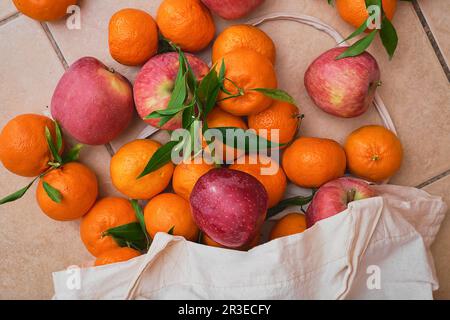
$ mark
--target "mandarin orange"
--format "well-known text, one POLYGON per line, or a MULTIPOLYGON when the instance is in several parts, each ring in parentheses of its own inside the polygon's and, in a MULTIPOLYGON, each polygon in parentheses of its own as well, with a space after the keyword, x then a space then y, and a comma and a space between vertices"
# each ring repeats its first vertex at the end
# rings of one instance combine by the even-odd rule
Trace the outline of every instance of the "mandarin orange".
POLYGON ((94 172, 86 166, 80 163, 74 162, 70 162, 59 168, 53 170, 44 175, 41 179, 36 190, 36 199, 42 211, 51 218, 57 220, 64 221, 77 219, 86 214, 95 202, 98 194, 98 184, 96 176, 94 172), (52 200, 44 189, 43 184, 44 181, 52 187, 59 191, 61 195, 61 202, 59 203, 52 200))
POLYGON ((371 181, 380 182, 394 175, 400 168, 403 158, 403 150, 401 142, 393 132, 381 126, 375 125, 368 125, 360 128, 351 133, 348 137, 344 146, 347 157, 347 162, 350 172, 360 177, 371 181))
POLYGON ((346 167, 346 156, 342 147, 335 140, 309 137, 301 137, 293 142, 285 151, 282 158, 282 166, 289 180, 301 187, 312 188, 317 188, 327 182, 340 177, 344 175, 346 167))

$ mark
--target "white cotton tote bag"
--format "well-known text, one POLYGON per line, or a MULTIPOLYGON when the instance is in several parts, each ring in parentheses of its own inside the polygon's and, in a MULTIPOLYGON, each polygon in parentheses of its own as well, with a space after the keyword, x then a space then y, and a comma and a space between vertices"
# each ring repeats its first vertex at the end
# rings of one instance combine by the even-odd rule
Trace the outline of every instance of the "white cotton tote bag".
POLYGON ((432 299, 432 291, 438 288, 432 257, 429 250, 447 209, 441 198, 432 196, 421 190, 409 187, 383 185, 374 187, 380 196, 350 203, 348 209, 330 218, 321 221, 303 233, 270 241, 247 252, 216 248, 187 241, 183 238, 162 233, 157 234, 147 254, 125 262, 96 267, 78 269, 79 285, 73 287, 73 270, 57 272, 53 274, 56 299, 432 299))

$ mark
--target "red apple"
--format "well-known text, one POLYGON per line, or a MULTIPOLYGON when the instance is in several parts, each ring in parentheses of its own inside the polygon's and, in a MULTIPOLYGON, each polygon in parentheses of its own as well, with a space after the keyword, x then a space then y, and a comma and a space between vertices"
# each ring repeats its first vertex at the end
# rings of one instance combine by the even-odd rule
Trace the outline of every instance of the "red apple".
POLYGON ((333 115, 346 118, 356 117, 367 111, 374 98, 375 92, 380 82, 380 71, 376 59, 370 54, 365 52, 358 56, 336 60, 337 57, 348 48, 346 47, 338 47, 327 51, 314 60, 305 73, 304 81, 307 92, 315 104, 324 111, 333 115))
POLYGON ((132 87, 128 80, 93 57, 84 57, 73 63, 60 80, 53 95, 51 103, 51 113, 53 118, 58 121, 65 130, 76 139, 85 144, 96 145, 105 144, 117 137, 128 125, 132 118, 134 110, 132 87))
MULTIPOLYGON (((179 58, 177 53, 171 52, 158 55, 151 58, 143 67, 137 76, 134 85, 134 97, 137 111, 141 118, 144 118, 156 110, 166 109, 173 91, 175 80, 178 72, 179 64, 179 58)), ((209 72, 209 67, 204 61, 190 54, 186 54, 187 59, 197 79, 200 80, 209 72)), ((173 130, 181 128, 181 113, 162 126, 162 129, 173 130)), ((160 118, 154 119, 147 119, 146 122, 153 126, 159 127, 160 118)))
POLYGON ((241 18, 247 15, 257 7, 262 4, 265 0, 202 0, 203 3, 212 11, 221 17, 228 20, 232 20, 241 18))
POLYGON ((309 228, 319 221, 335 215, 347 209, 348 203, 359 200, 369 198, 375 196, 375 192, 368 183, 360 179, 346 177, 342 177, 324 184, 315 194, 312 201, 307 210, 306 215, 307 227, 309 228))
POLYGON ((229 169, 221 168, 211 170, 200 178, 195 185, 190 197, 190 203, 194 220, 200 229, 216 242, 226 247, 233 248, 241 247, 247 244, 253 240, 259 231, 264 221, 268 205, 268 195, 263 185, 255 177, 243 172, 229 169))

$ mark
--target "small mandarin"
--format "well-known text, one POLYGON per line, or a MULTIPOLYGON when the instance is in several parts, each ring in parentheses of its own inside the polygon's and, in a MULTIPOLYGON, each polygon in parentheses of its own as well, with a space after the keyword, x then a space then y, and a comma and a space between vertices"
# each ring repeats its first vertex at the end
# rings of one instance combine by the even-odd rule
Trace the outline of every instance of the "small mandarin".
POLYGON ((14 4, 19 11, 25 15, 35 20, 42 21, 52 21, 57 20, 63 17, 67 14, 67 9, 72 5, 77 4, 78 0, 13 0, 14 4))
POLYGON ((99 200, 94 205, 82 219, 80 226, 80 233, 81 239, 89 252, 96 257, 109 250, 119 248, 119 246, 111 236, 107 236, 104 234, 108 229, 138 221, 134 211, 129 201, 125 198, 113 197, 107 197, 99 200))
MULTIPOLYGON (((336 0, 336 7, 338 12, 342 19, 356 28, 360 27, 367 19, 369 16, 365 0, 336 0)), ((398 0, 382 0, 383 10, 389 20, 393 21, 392 20, 396 11, 397 3, 398 0)))
POLYGON ((368 125, 360 128, 351 133, 348 137, 344 146, 347 157, 347 162, 350 172, 364 179, 377 182, 382 182, 395 174, 400 168, 403 158, 403 150, 401 142, 393 132, 381 126, 375 125, 368 125))
POLYGON ((267 130, 267 138, 270 142, 272 137, 271 130, 279 130, 278 144, 289 144, 295 136, 298 130, 299 124, 301 117, 299 110, 295 105, 289 103, 275 100, 269 108, 261 112, 248 117, 248 122, 249 128, 255 130, 262 135, 261 130, 267 130))
POLYGON ((217 105, 225 111, 237 116, 247 116, 258 113, 270 107, 273 100, 262 93, 251 89, 263 88, 272 89, 277 88, 277 77, 273 66, 269 59, 262 55, 250 49, 244 48, 240 48, 232 51, 224 55, 221 60, 216 64, 216 71, 220 70, 222 63, 226 66, 224 87, 230 93, 238 96, 231 98, 229 94, 221 91, 218 97, 219 101, 217 105))
POLYGON ((307 226, 306 225, 306 219, 304 214, 296 213, 290 213, 285 216, 276 222, 272 229, 270 233, 269 239, 272 240, 283 237, 299 233, 301 233, 306 230, 307 226))
POLYGON ((116 12, 111 18, 109 24, 109 49, 112 57, 121 64, 132 66, 142 65, 158 52, 158 32, 156 23, 150 15, 144 11, 136 9, 127 8, 116 12))
POLYGON ((53 170, 44 175, 41 179, 36 190, 36 199, 42 211, 52 219, 63 221, 78 219, 88 212, 95 202, 98 194, 98 183, 95 173, 86 166, 80 163, 74 162, 70 162, 59 168, 53 170), (61 202, 57 203, 50 198, 46 192, 43 186, 44 181, 61 193, 61 202))
POLYGON ((212 62, 215 63, 226 54, 240 48, 245 48, 253 50, 266 57, 274 64, 276 57, 276 49, 272 40, 265 32, 258 28, 250 25, 235 25, 227 27, 215 40, 212 50, 212 62))
POLYGON ((182 50, 190 52, 196 52, 206 48, 213 39, 215 34, 215 28, 214 21, 208 8, 204 6, 200 0, 164 0, 160 5, 157 14, 156 20, 161 33, 164 37, 178 45, 182 50))
POLYGON ((162 167, 142 177, 138 178, 145 168, 148 162, 156 151, 161 147, 161 143, 151 140, 138 139, 128 143, 121 147, 111 159, 110 168, 110 172, 113 185, 122 193, 132 199, 149 199, 163 191, 169 184, 173 173, 174 167, 171 161, 162 167))
POLYGON ((169 193, 163 193, 152 198, 145 207, 144 212, 145 223, 147 231, 153 239, 158 232, 163 232, 167 233, 172 230, 172 234, 178 236, 183 236, 186 240, 195 241, 198 239, 199 230, 193 220, 190 207, 189 202, 177 194, 169 193))
POLYGON ((329 139, 306 137, 301 137, 294 141, 285 151, 282 158, 282 166, 289 180, 301 187, 310 188, 317 188, 327 182, 340 177, 344 175, 346 167, 346 156, 344 150, 336 141, 329 139))
MULTIPOLYGON (((55 124, 50 118, 41 115, 33 114, 22 114, 12 119, 5 125, 0 134, 0 159, 6 169, 17 175, 28 177, 34 177, 39 175, 49 168, 49 161, 53 160, 45 135, 45 128, 48 127, 52 135, 53 141, 56 141, 55 124)), ((63 150, 59 150, 60 155, 63 150)))

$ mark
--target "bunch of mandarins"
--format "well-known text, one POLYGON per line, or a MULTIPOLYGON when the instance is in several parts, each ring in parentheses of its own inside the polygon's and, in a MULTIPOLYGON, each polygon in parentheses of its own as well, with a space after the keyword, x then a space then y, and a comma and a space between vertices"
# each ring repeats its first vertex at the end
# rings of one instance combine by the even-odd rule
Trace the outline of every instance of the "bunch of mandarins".
MULTIPOLYGON (((3 129, 0 135, 0 160, 7 169, 18 175, 40 178, 36 198, 43 212, 55 220, 71 220, 82 218, 80 229, 81 239, 90 253, 97 258, 96 265, 128 260, 145 252, 158 232, 164 232, 212 246, 222 247, 198 229, 192 217, 189 197, 197 180, 217 165, 202 161, 183 161, 176 165, 169 161, 142 175, 151 160, 162 146, 156 141, 145 139, 132 141, 122 146, 111 159, 110 172, 112 183, 127 198, 107 197, 97 200, 98 185, 95 173, 77 161, 80 145, 65 153, 62 135, 57 123, 43 116, 28 114, 13 118, 3 129), (142 211, 137 200, 148 201, 142 211)), ((278 130, 277 145, 283 152, 281 164, 265 156, 242 152, 223 144, 224 155, 232 154, 231 158, 243 160, 231 164, 229 168, 250 174, 264 186, 268 195, 268 207, 274 210, 282 203, 288 181, 305 188, 316 188, 349 172, 364 179, 380 183, 392 176, 400 167, 403 155, 401 143, 393 133, 380 126, 365 126, 351 133, 343 146, 334 140, 314 137, 296 138, 302 115, 294 100, 285 94, 282 98, 272 95, 278 84, 274 65, 276 61, 276 49, 273 41, 266 33, 253 26, 241 24, 230 26, 218 35, 212 46, 212 69, 219 74, 224 70, 224 82, 212 109, 204 120, 209 128, 227 128, 254 129, 256 133, 268 132, 266 139, 272 141, 271 130, 278 130), (260 170, 275 163, 275 174, 263 175, 260 170)), ((133 66, 142 65, 161 50, 161 38, 181 51, 196 52, 207 48, 215 36, 214 21, 209 10, 198 0, 163 0, 155 20, 145 11, 134 9, 124 9, 112 15, 109 26, 109 47, 111 56, 121 64, 133 66)), ((307 228, 304 214, 294 212, 287 215, 275 224, 268 238, 273 239, 301 232, 307 228)), ((19 199, 28 187, 0 200, 0 204, 19 199)), ((249 250, 260 242, 260 235, 240 250, 249 250)), ((54 19, 62 14, 55 6, 54 19)), ((36 15, 36 19, 46 20, 51 18, 36 15)), ((203 147, 206 151, 210 147, 203 140, 203 147)), ((65 1, 65 7, 77 1, 65 1)), ((14 1, 20 7, 21 1, 14 1)))

